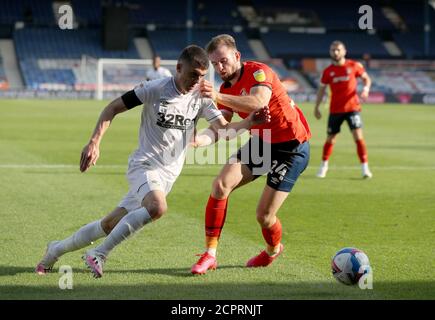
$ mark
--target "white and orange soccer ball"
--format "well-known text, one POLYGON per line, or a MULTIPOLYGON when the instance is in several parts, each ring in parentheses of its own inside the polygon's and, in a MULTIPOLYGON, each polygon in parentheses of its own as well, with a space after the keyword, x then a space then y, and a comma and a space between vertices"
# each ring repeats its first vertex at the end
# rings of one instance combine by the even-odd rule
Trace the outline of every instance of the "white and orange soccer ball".
POLYGON ((332 273, 336 280, 344 284, 349 285, 354 285, 358 283, 363 275, 370 273, 371 271, 369 260, 367 255, 362 251, 356 248, 348 247, 340 250, 336 253, 332 259, 331 263, 332 273))

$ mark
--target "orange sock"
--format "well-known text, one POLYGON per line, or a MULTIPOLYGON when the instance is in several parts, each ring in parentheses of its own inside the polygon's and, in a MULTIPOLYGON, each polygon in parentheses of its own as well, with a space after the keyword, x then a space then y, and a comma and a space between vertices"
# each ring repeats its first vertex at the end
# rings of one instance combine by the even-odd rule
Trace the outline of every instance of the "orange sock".
POLYGON ((330 143, 326 142, 325 143, 323 147, 322 159, 323 161, 327 161, 332 153, 334 145, 330 143))
POLYGON ((357 152, 361 163, 367 163, 368 161, 368 157, 366 145, 364 139, 360 139, 360 140, 355 141, 357 145, 357 152))
POLYGON ((218 245, 218 241, 223 227, 225 222, 227 207, 228 203, 228 199, 215 199, 210 195, 206 208, 205 220, 205 224, 206 244, 207 249, 212 249, 211 252, 215 252, 218 245))
POLYGON ((282 234, 282 228, 280 220, 276 217, 276 222, 269 228, 262 228, 262 233, 265 240, 267 244, 267 248, 266 250, 269 255, 272 255, 278 253, 280 242, 281 244, 282 234))

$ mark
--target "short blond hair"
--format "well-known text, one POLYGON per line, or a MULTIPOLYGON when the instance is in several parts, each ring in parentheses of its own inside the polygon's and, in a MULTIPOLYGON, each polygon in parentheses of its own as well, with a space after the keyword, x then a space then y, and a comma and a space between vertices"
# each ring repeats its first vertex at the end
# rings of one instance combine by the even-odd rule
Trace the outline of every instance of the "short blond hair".
POLYGON ((213 37, 210 41, 206 46, 206 50, 208 54, 216 50, 219 46, 224 45, 232 49, 237 50, 236 42, 234 38, 231 35, 227 34, 220 34, 220 35, 213 37))
POLYGON ((336 40, 332 42, 330 46, 330 47, 341 46, 339 45, 343 46, 344 49, 346 49, 346 48, 345 44, 341 41, 340 40, 336 40))

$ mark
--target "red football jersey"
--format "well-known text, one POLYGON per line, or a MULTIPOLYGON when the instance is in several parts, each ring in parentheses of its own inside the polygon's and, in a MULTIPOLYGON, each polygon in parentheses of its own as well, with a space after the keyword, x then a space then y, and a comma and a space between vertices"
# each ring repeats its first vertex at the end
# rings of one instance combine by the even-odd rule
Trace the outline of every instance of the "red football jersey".
MULTIPOLYGON (((220 88, 220 93, 235 95, 249 95, 251 88, 258 86, 266 86, 271 89, 272 95, 268 106, 270 111, 271 121, 265 124, 253 126, 251 130, 251 134, 259 134, 265 141, 273 143, 285 142, 296 139, 301 143, 307 141, 311 136, 310 130, 307 122, 302 112, 288 95, 286 91, 275 72, 266 65, 262 63, 251 61, 247 61, 242 64, 241 74, 237 82, 233 86, 228 82, 222 84, 220 88), (271 129, 271 135, 270 140, 268 135, 263 134, 263 129, 271 129), (252 129, 260 129, 253 131, 252 129)), ((226 110, 233 113, 232 109, 218 103, 218 108, 226 110)), ((250 114, 242 112, 237 112, 241 118, 245 118, 250 114)))
POLYGON ((360 111, 361 107, 357 91, 357 78, 361 76, 365 71, 364 66, 360 63, 352 60, 346 59, 345 64, 341 66, 331 64, 324 71, 320 82, 325 85, 329 85, 331 90, 330 113, 343 113, 347 112, 360 111))

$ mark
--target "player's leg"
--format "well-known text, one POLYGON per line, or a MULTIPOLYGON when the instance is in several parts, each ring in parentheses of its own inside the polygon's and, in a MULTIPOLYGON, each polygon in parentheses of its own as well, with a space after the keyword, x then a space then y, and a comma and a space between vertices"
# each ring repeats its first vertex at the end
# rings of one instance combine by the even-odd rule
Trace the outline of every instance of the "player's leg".
POLYGON ((91 270, 95 277, 101 277, 103 272, 103 266, 111 251, 122 242, 141 229, 147 224, 160 218, 167 211, 166 196, 162 190, 154 190, 147 193, 143 199, 141 204, 142 206, 129 212, 119 221, 110 233, 100 245, 88 251, 84 257, 85 262, 91 270))
POLYGON ((270 265, 281 253, 284 247, 281 243, 282 231, 281 223, 277 216, 278 211, 289 194, 301 173, 305 170, 308 164, 310 156, 310 150, 309 143, 306 142, 287 152, 291 152, 289 156, 285 159, 278 154, 279 159, 275 159, 275 154, 272 168, 267 177, 267 184, 264 189, 257 208, 256 216, 262 230, 262 234, 266 244, 266 249, 259 254, 250 259, 247 264, 248 267, 260 267, 270 265))
POLYGON ((327 172, 329 168, 329 159, 332 153, 334 146, 336 142, 338 133, 340 132, 340 128, 344 118, 342 114, 330 114, 328 120, 327 137, 323 147, 322 158, 322 162, 318 171, 316 175, 319 178, 325 178, 327 172))
POLYGON ((206 207, 205 220, 206 250, 201 256, 197 263, 192 266, 191 271, 194 274, 204 274, 210 269, 214 269, 217 267, 216 256, 216 252, 221 232, 224 225, 227 211, 228 202, 228 198, 231 192, 236 188, 248 183, 254 179, 250 169, 239 161, 235 163, 227 163, 222 169, 220 173, 215 179, 212 184, 212 190, 206 207))
POLYGON ((316 175, 319 178, 325 178, 329 168, 329 159, 332 153, 334 145, 335 145, 337 138, 337 134, 329 134, 327 137, 323 147, 322 157, 322 161, 318 171, 316 175))
POLYGON ((359 112, 353 112, 348 114, 347 120, 349 127, 351 131, 357 148, 357 152, 361 165, 362 174, 363 178, 372 178, 373 175, 370 170, 368 164, 368 154, 366 145, 365 140, 363 134, 363 124, 361 116, 359 112))
POLYGON ((122 200, 118 206, 126 209, 127 213, 116 225, 110 233, 99 246, 87 251, 84 257, 85 263, 91 270, 95 277, 102 277, 102 269, 107 257, 113 248, 148 223, 161 217, 167 209, 166 196, 169 192, 172 186, 173 182, 163 178, 165 174, 158 170, 150 170, 141 162, 131 162, 129 168, 127 176, 130 184, 130 189, 128 193, 122 200))
POLYGON ((127 212, 127 210, 123 208, 117 207, 102 219, 94 221, 82 227, 69 237, 59 241, 51 241, 48 245, 44 256, 36 267, 35 272, 41 275, 50 272, 55 262, 64 254, 70 252, 83 248, 95 241, 106 236, 127 212))

